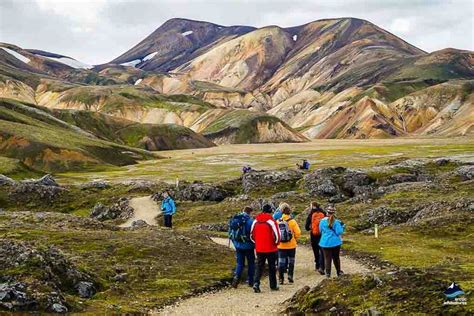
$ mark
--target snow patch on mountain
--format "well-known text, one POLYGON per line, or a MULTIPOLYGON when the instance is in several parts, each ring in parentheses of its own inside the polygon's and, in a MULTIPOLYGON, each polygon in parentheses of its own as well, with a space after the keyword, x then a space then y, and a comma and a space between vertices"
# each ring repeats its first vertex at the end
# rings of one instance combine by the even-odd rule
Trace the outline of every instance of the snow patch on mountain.
POLYGON ((186 36, 193 34, 193 31, 188 31, 181 33, 181 35, 186 36))
POLYGON ((17 59, 25 63, 29 63, 30 61, 30 59, 13 50, 3 47, 1 47, 3 50, 10 54, 17 59))
POLYGON ((152 53, 148 55, 143 58, 143 61, 146 61, 151 59, 159 52, 156 52, 152 53))
POLYGON ((90 69, 94 67, 90 65, 89 65, 71 58, 67 57, 61 57, 57 58, 55 57, 41 56, 51 60, 56 61, 76 69, 90 69))
POLYGON ((136 59, 128 62, 122 63, 119 65, 125 66, 129 66, 134 67, 141 62, 141 59, 136 59))

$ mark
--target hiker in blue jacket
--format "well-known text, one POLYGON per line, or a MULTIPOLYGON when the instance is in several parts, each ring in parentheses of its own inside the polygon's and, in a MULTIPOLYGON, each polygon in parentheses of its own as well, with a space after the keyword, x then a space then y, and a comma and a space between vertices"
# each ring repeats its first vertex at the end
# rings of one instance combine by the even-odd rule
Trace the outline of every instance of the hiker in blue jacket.
POLYGON ((254 220, 252 217, 253 208, 246 206, 241 213, 235 215, 229 222, 229 238, 231 239, 236 250, 236 266, 232 283, 233 288, 237 288, 243 271, 245 266, 245 260, 247 260, 248 269, 247 274, 247 281, 249 286, 253 286, 254 281, 255 259, 254 248, 256 247, 249 237, 254 220))
POLYGON ((176 208, 175 203, 171 196, 170 196, 168 192, 165 191, 163 194, 163 199, 161 205, 161 209, 164 216, 164 226, 167 227, 172 228, 172 217, 176 212, 176 208))
POLYGON ((341 236, 344 232, 345 226, 339 219, 336 219, 335 215, 336 209, 330 205, 327 210, 327 217, 321 219, 319 229, 320 227, 321 237, 319 244, 323 251, 324 256, 325 268, 325 273, 327 278, 329 278, 331 274, 331 262, 333 261, 336 269, 337 277, 343 274, 340 265, 340 249, 342 244, 342 240, 341 236))

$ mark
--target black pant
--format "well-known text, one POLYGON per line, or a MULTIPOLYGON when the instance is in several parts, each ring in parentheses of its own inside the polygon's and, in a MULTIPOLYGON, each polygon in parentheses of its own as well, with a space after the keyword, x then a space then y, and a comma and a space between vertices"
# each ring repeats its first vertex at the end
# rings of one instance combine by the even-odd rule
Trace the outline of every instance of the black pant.
POLYGON ((164 226, 167 227, 172 228, 172 215, 164 215, 164 226))
POLYGON ((279 274, 279 278, 282 279, 284 278, 284 273, 288 271, 288 277, 293 280, 295 262, 296 248, 292 248, 294 249, 279 249, 278 252, 279 274))
POLYGON ((276 263, 278 255, 278 252, 261 253, 257 252, 257 264, 255 276, 255 285, 260 287, 260 280, 265 268, 266 261, 268 261, 269 273, 269 278, 270 288, 273 289, 277 288, 276 269, 276 263))
POLYGON ((336 269, 337 274, 339 275, 341 271, 340 264, 340 250, 341 246, 335 246, 337 247, 326 248, 322 248, 324 253, 325 266, 325 270, 326 276, 330 276, 331 274, 331 259, 334 263, 334 265, 336 269))
POLYGON ((322 249, 319 245, 321 235, 315 236, 311 233, 311 244, 315 260, 315 264, 317 269, 321 269, 323 270, 325 269, 324 258, 323 250, 322 249))

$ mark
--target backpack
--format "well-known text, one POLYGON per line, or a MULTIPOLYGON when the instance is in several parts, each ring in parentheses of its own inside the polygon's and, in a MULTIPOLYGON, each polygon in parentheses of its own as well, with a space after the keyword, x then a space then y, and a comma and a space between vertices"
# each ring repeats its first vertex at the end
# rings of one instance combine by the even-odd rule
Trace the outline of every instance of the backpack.
POLYGON ((321 234, 319 226, 320 224, 321 219, 322 219, 326 216, 321 212, 315 212, 312 214, 311 223, 311 234, 314 236, 318 236, 321 234))
POLYGON ((248 218, 249 217, 244 214, 240 213, 235 215, 230 219, 228 224, 229 228, 228 232, 229 236, 229 239, 236 242, 249 242, 250 240, 249 232, 247 230, 246 225, 248 218))
POLYGON ((292 232, 289 226, 288 221, 284 220, 279 220, 278 222, 278 226, 280 233, 281 238, 280 241, 284 243, 284 242, 288 242, 292 240, 293 236, 292 232))

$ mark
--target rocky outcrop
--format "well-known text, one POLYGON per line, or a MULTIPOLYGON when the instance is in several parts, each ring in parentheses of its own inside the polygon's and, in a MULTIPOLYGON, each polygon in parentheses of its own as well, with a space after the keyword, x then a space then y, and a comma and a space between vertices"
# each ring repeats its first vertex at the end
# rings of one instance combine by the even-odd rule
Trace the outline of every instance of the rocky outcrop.
POLYGON ((416 210, 405 210, 390 208, 386 206, 380 206, 362 214, 358 222, 357 227, 359 229, 367 229, 373 227, 376 223, 380 228, 382 227, 405 223, 416 214, 416 210))
POLYGON ((315 196, 328 198, 330 201, 335 202, 341 201, 353 197, 360 197, 369 196, 373 189, 374 180, 365 173, 358 170, 352 170, 341 167, 331 167, 327 168, 319 169, 305 176, 303 186, 311 195, 315 196))
POLYGON ((275 190, 283 188, 287 188, 286 192, 297 185, 296 184, 299 180, 303 178, 304 172, 299 170, 293 169, 295 170, 290 169, 288 170, 282 170, 260 171, 252 171, 243 175, 242 180, 242 187, 244 192, 247 193, 254 191, 257 191, 261 189, 273 189, 275 190))
POLYGON ((115 203, 110 206, 103 205, 102 203, 97 203, 94 207, 91 212, 90 217, 101 221, 108 220, 122 219, 126 219, 130 218, 133 214, 133 208, 129 204, 129 199, 125 197, 122 197, 115 203))
POLYGON ((4 175, 0 174, 0 186, 7 185, 11 185, 15 184, 15 181, 12 179, 4 175))
POLYGON ((39 179, 35 179, 25 180, 19 182, 15 182, 11 184, 11 188, 10 193, 13 197, 19 201, 27 201, 31 199, 42 199, 47 201, 51 201, 59 197, 62 193, 67 190, 63 187, 59 186, 58 184, 52 176, 48 174, 39 179))
POLYGON ((0 242, 0 265, 2 269, 2 275, 0 279, 0 309, 11 311, 30 311, 39 310, 53 312, 68 312, 68 305, 62 292, 74 293, 83 298, 91 297, 95 292, 96 284, 90 275, 80 270, 58 249, 52 246, 47 248, 38 248, 33 244, 3 238, 0 242), (24 271, 19 273, 16 271, 24 271))
POLYGON ((463 181, 471 180, 474 179, 474 165, 466 165, 468 166, 463 166, 458 168, 456 171, 463 181))
POLYGON ((176 200, 189 201, 222 201, 232 193, 220 186, 197 181, 192 183, 180 183, 179 188, 170 188, 167 190, 158 192, 152 195, 152 199, 158 202, 162 200, 162 194, 166 191, 170 193, 172 197, 176 200))

